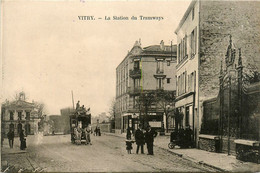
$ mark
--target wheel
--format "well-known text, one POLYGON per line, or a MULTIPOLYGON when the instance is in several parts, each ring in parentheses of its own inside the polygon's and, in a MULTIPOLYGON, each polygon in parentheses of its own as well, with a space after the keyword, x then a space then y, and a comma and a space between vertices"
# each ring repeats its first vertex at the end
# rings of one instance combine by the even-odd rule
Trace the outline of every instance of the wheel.
POLYGON ((168 144, 169 149, 173 149, 175 146, 175 144, 171 142, 168 144))

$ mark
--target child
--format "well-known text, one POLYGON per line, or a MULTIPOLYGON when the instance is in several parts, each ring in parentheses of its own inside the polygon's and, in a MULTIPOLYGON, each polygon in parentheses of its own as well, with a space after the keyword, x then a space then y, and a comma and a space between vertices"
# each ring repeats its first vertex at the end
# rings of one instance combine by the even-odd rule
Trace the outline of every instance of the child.
POLYGON ((129 155, 130 153, 131 155, 132 145, 133 141, 131 139, 131 132, 129 128, 127 129, 126 140, 126 149, 129 155))

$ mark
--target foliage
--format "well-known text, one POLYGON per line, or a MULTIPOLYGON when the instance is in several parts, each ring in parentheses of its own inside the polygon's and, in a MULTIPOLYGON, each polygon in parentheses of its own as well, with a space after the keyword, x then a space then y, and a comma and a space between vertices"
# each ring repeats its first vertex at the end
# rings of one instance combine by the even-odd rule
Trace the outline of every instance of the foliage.
POLYGON ((108 112, 110 116, 110 119, 115 119, 116 111, 116 102, 115 98, 113 98, 110 105, 109 112, 108 112))
POLYGON ((148 124, 148 112, 151 108, 156 102, 156 100, 155 93, 151 91, 146 91, 148 92, 142 92, 140 95, 136 100, 136 105, 138 109, 139 109, 141 122, 144 128, 146 128, 148 124))
POLYGON ((162 109, 166 117, 166 132, 168 132, 168 121, 171 114, 171 111, 172 113, 174 109, 175 93, 176 92, 171 91, 159 90, 158 92, 157 90, 156 97, 157 105, 159 109, 162 109))

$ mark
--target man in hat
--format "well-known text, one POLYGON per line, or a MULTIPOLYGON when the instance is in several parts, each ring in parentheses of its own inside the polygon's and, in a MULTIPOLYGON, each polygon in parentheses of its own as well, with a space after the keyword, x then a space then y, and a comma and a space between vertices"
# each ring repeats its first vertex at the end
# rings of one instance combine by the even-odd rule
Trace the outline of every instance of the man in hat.
POLYGON ((154 154, 153 151, 153 147, 154 137, 158 136, 157 135, 157 134, 156 132, 152 130, 150 125, 148 125, 147 130, 145 134, 145 141, 147 145, 148 155, 152 155, 154 154))
POLYGON ((137 147, 136 154, 138 154, 139 149, 141 146, 141 154, 144 154, 143 146, 145 142, 144 141, 144 136, 143 132, 141 128, 141 125, 139 125, 138 128, 135 133, 135 139, 137 147))
POLYGON ((14 138, 14 132, 12 128, 11 128, 8 133, 7 136, 8 136, 9 144, 10 148, 13 148, 14 138))

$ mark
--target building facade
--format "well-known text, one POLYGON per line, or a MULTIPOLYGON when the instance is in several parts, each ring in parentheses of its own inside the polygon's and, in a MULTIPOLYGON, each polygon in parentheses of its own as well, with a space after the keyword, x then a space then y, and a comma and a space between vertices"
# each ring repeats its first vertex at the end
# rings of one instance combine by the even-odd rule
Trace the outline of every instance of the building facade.
POLYGON ((25 101, 25 93, 21 92, 18 100, 10 102, 8 101, 2 104, 1 112, 2 118, 2 128, 5 136, 11 128, 14 132, 15 136, 19 136, 19 134, 23 128, 26 135, 32 135, 38 133, 38 124, 40 121, 40 119, 38 115, 38 109, 34 102, 32 103, 25 101))
MULTIPOLYGON (((175 91, 176 85, 175 77, 176 55, 176 46, 165 46, 163 41, 161 41, 160 45, 154 45, 142 48, 140 42, 136 41, 136 42, 131 50, 124 59, 118 66, 116 70, 116 106, 115 129, 119 129, 120 131, 124 131, 128 128, 136 129, 141 117, 142 112, 140 108, 140 98, 142 94, 154 92, 158 90, 175 91)), ((163 124, 163 111, 156 107, 156 105, 151 105, 147 111, 149 124, 153 127, 157 128, 161 128, 163 124)))
POLYGON ((185 126, 190 125, 194 131, 194 140, 198 145, 198 137, 203 116, 203 103, 204 101, 217 96, 219 92, 219 76, 221 64, 225 57, 227 44, 229 44, 230 36, 231 34, 235 48, 241 48, 242 53, 245 57, 243 59, 243 64, 250 72, 250 69, 254 69, 259 72, 259 68, 260 64, 258 56, 260 52, 259 46, 260 38, 258 31, 260 26, 259 19, 259 2, 225 1, 192 1, 175 31, 177 38, 177 65, 176 69, 177 79, 177 91, 176 106, 183 114, 183 120, 182 125, 185 129, 185 126))

